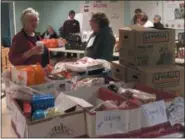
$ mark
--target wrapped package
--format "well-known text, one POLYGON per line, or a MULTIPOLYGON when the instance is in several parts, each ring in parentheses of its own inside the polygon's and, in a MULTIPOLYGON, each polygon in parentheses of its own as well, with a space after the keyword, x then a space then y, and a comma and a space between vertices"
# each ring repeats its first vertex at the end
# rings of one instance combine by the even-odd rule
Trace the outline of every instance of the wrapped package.
POLYGON ((128 100, 127 100, 120 104, 119 107, 121 109, 127 109, 131 107, 137 107, 142 105, 143 104, 140 100, 133 98, 128 100))
POLYGON ((75 81, 77 82, 72 85, 72 90, 77 90, 77 89, 85 87, 98 86, 104 85, 105 81, 105 79, 103 78, 86 78, 78 81, 75 81))
POLYGON ((99 104, 100 105, 95 106, 91 111, 91 112, 102 111, 107 110, 118 109, 118 107, 114 101, 108 100, 104 102, 99 104))
POLYGON ((54 80, 58 80, 71 79, 72 77, 71 73, 67 71, 61 71, 61 72, 49 74, 48 77, 49 79, 54 80))
POLYGON ((50 73, 54 74, 59 72, 66 71, 65 64, 65 62, 59 62, 54 66, 54 70, 50 73))
MULTIPOLYGON (((62 114, 57 108, 53 107, 52 108, 48 108, 45 112, 45 118, 48 118, 60 115, 62 114)), ((64 114, 64 113, 63 112, 63 114, 64 114)))
POLYGON ((120 88, 119 91, 120 94, 127 99, 134 98, 138 99, 142 102, 144 103, 148 103, 156 101, 156 95, 154 94, 150 94, 139 90, 133 89, 128 89, 120 88))
POLYGON ((66 68, 67 69, 74 72, 86 72, 100 69, 104 68, 102 63, 97 61, 97 60, 87 57, 85 57, 83 58, 78 60, 74 62, 66 62, 65 66, 66 68))
POLYGON ((11 78, 14 83, 21 85, 25 85, 29 86, 33 85, 37 85, 41 84, 45 82, 45 70, 40 66, 42 65, 37 64, 37 65, 21 66, 15 66, 11 68, 11 78))
POLYGON ((35 111, 34 111, 32 116, 32 120, 41 120, 45 118, 45 111, 40 109, 35 111))

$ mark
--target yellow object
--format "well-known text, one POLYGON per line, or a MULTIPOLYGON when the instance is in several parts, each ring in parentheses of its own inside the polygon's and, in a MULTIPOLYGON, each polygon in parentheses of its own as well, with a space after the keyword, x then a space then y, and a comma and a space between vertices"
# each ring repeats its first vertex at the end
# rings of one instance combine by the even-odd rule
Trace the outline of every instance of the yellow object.
POLYGON ((57 108, 48 108, 46 112, 46 118, 48 118, 56 116, 63 114, 65 114, 60 112, 59 112, 57 108))
POLYGON ((2 70, 3 71, 4 71, 10 68, 11 67, 11 63, 10 63, 8 55, 9 51, 9 48, 2 48, 1 51, 2 49, 1 54, 1 59, 2 65, 1 63, 2 68, 1 66, 2 70))

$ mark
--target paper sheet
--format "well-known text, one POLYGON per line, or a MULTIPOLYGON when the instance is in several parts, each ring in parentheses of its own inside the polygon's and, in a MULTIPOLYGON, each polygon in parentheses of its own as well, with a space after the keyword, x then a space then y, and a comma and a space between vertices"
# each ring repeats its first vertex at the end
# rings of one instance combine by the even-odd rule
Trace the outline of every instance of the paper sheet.
POLYGON ((149 127, 163 123, 167 122, 168 121, 166 113, 166 106, 164 101, 162 100, 163 101, 159 101, 143 105, 142 105, 141 109, 143 114, 142 118, 143 116, 142 124, 143 122, 143 127, 149 127))
POLYGON ((116 110, 113 110, 109 111, 104 111, 96 112, 96 134, 97 136, 104 135, 109 135, 117 133, 124 133, 128 131, 129 124, 128 115, 128 111, 116 110))

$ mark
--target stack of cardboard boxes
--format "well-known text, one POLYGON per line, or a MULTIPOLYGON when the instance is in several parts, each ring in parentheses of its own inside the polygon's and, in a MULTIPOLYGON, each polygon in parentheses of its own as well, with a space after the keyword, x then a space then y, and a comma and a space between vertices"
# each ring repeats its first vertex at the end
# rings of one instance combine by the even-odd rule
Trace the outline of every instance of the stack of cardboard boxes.
POLYGON ((1 51, 2 49, 1 54, 2 54, 1 57, 2 67, 2 71, 4 71, 10 67, 11 66, 8 55, 9 51, 9 48, 3 48, 2 46, 2 48, 1 51))
POLYGON ((167 29, 159 30, 151 28, 146 28, 131 26, 119 30, 119 37, 120 53, 119 62, 113 62, 112 67, 113 75, 114 77, 127 82, 137 82, 145 84, 157 89, 171 92, 180 95, 184 94, 184 67, 179 66, 175 65, 175 30, 171 29, 167 29))

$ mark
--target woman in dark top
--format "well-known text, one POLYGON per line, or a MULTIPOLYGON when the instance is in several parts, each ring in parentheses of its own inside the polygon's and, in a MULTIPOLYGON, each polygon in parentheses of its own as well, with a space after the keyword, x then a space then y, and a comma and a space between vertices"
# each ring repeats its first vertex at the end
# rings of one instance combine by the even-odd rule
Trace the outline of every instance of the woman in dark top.
POLYGON ((48 29, 40 36, 44 39, 49 39, 56 38, 54 39, 58 38, 58 36, 56 32, 54 30, 52 26, 48 26, 48 29))
POLYGON ((164 26, 161 22, 161 16, 159 15, 155 15, 153 20, 154 22, 154 28, 159 29, 163 29, 164 27, 164 26))
POLYGON ((23 29, 15 35, 12 41, 12 46, 10 47, 9 58, 12 65, 24 65, 41 64, 44 68, 48 63, 49 65, 49 53, 47 48, 45 46, 44 49, 44 53, 41 54, 42 50, 42 48, 36 46, 36 42, 40 40, 40 37, 36 36, 35 34, 35 30, 37 27, 39 19, 38 12, 31 8, 28 8, 24 10, 21 17, 21 21, 23 26, 23 29))
POLYGON ((141 16, 139 15, 143 12, 142 11, 141 9, 136 9, 135 12, 135 14, 132 20, 132 24, 135 24, 133 25, 137 24, 137 19, 141 16))
POLYGON ((113 59, 113 50, 115 43, 115 38, 113 34, 112 30, 109 26, 109 21, 107 17, 104 13, 97 13, 93 15, 90 21, 90 25, 93 31, 93 34, 91 35, 86 47, 86 53, 85 51, 86 56, 96 59, 103 59, 108 61, 112 61, 113 59))

